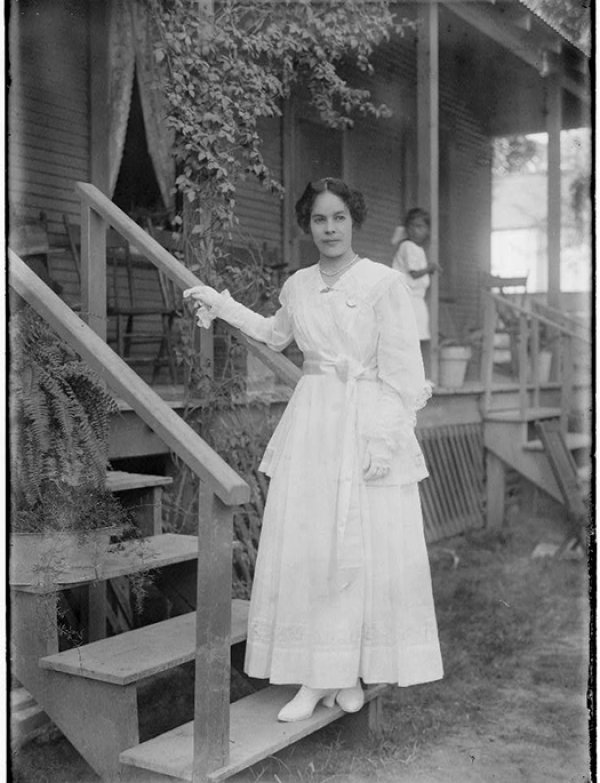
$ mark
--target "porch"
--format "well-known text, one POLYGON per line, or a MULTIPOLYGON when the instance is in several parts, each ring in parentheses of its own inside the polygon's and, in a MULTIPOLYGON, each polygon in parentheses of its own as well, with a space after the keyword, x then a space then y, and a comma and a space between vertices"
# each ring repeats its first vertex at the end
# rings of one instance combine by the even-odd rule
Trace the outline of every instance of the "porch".
MULTIPOLYGON (((108 554, 103 563, 88 573, 65 571, 54 586, 13 582, 15 674, 95 769, 109 782, 123 773, 133 780, 221 780, 341 716, 339 712, 317 710, 310 720, 292 729, 275 732, 273 716, 288 695, 274 685, 229 706, 229 663, 233 645, 245 637, 243 612, 236 631, 236 611, 230 599, 235 509, 250 501, 249 486, 176 413, 182 410, 176 385, 163 390, 161 398, 106 345, 106 224, 112 226, 180 289, 199 283, 193 274, 94 187, 81 183, 77 187, 82 200, 82 311, 89 327, 11 251, 11 286, 57 330, 93 368, 97 369, 122 400, 110 454, 115 468, 123 454, 124 420, 138 430, 124 431, 129 457, 145 459, 175 452, 200 479, 196 516, 197 536, 164 534, 160 507, 154 510, 147 567, 162 572, 177 565, 178 574, 160 582, 166 596, 176 598, 181 613, 195 605, 186 622, 177 617, 104 639, 111 623, 121 624, 111 617, 106 598, 109 584, 138 568, 126 548, 108 554), (140 744, 137 687, 143 680, 194 658, 196 670, 194 721, 140 744), (58 592, 81 586, 89 590, 90 643, 74 650, 59 651, 57 628, 39 628, 35 621, 42 601, 56 601, 58 592), (83 726, 78 714, 83 704, 96 707, 87 717, 93 727, 83 726), (141 429, 145 446, 134 434, 141 429), (150 643, 145 635, 159 635, 150 643)), ((438 390, 417 431, 432 474, 423 484, 423 505, 429 541, 481 526, 503 524, 508 471, 511 466, 554 497, 562 496, 537 442, 531 436, 531 424, 541 418, 564 419, 565 432, 573 423, 575 391, 586 411, 585 388, 573 369, 571 344, 586 337, 497 295, 488 294, 482 352, 482 384, 475 382, 459 390, 438 390), (498 306, 517 315, 518 384, 494 384, 496 360, 495 343, 498 306), (544 322, 557 331, 557 388, 548 388, 539 381, 539 329, 544 322)), ((235 331, 235 339, 272 371, 286 388, 294 387, 301 371, 287 359, 235 331)), ((368 688, 363 728, 377 731, 383 686, 368 688)), ((585 455, 590 449, 584 428, 572 449, 585 455)))

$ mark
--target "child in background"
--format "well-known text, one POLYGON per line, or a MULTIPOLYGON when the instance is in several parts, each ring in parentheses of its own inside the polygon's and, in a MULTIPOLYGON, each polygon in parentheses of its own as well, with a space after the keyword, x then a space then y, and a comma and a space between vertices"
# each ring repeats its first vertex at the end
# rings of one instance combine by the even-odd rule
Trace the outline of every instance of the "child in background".
POLYGON ((430 216, 428 212, 420 208, 413 208, 406 215, 404 226, 397 226, 391 241, 393 245, 399 244, 392 262, 392 267, 402 274, 409 289, 415 313, 420 341, 423 350, 423 342, 431 339, 429 324, 429 315, 425 297, 430 284, 430 274, 441 270, 437 264, 428 262, 423 246, 429 238, 430 230, 430 216))

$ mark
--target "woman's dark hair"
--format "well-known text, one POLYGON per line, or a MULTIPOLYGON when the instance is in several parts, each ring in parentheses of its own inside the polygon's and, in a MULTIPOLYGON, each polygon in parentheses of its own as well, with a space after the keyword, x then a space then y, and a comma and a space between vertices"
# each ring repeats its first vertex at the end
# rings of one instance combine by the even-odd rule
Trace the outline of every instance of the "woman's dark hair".
POLYGON ((404 227, 407 229, 411 222, 412 222, 420 218, 424 220, 428 228, 431 228, 431 218, 429 212, 421 208, 417 207, 409 210, 406 215, 404 222, 404 227))
POLYGON ((339 197, 344 203, 348 209, 354 226, 360 228, 366 217, 367 211, 363 195, 360 191, 350 188, 346 183, 339 179, 326 177, 309 183, 295 206, 297 221, 299 226, 305 233, 309 233, 311 214, 315 199, 323 192, 328 191, 339 197))

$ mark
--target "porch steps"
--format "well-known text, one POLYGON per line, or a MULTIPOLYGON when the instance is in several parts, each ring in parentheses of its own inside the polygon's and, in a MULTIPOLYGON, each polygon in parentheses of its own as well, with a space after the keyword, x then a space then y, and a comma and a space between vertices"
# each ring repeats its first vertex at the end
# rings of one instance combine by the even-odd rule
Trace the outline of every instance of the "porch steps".
MULTIPOLYGON (((87 678, 124 686, 142 680, 193 660, 196 649, 196 613, 195 611, 52 655, 42 658, 39 665, 44 669, 52 670, 73 676, 87 678)), ((231 644, 236 644, 246 639, 249 602, 239 599, 233 599, 232 607, 231 644)))
MULTIPOLYGON (((519 409, 487 411, 483 417, 484 446, 486 450, 487 488, 487 524, 493 527, 503 524, 506 466, 510 466, 535 486, 563 504, 563 496, 541 440, 535 436, 534 422, 558 420, 562 412, 557 408, 533 407, 522 413, 519 409)), ((587 432, 566 432, 564 438, 566 445, 570 452, 577 455, 577 475, 582 488, 589 482, 592 468, 590 462, 592 438, 587 432)))
POLYGON ((64 570, 55 572, 51 586, 45 584, 17 585, 20 591, 31 593, 40 593, 71 588, 77 585, 91 584, 100 581, 113 579, 149 570, 159 569, 179 563, 196 560, 198 552, 198 541, 196 536, 168 533, 114 544, 99 564, 87 564, 64 566, 64 570))
MULTIPOLYGON (((331 709, 319 705, 309 719, 293 723, 279 723, 276 718, 279 711, 293 696, 298 688, 287 686, 270 686, 230 705, 230 756, 227 764, 209 774, 207 779, 213 783, 222 781, 260 761, 345 715, 337 705, 331 709)), ((124 751, 119 755, 123 767, 131 767, 156 775, 151 779, 157 783, 164 777, 164 781, 192 781, 193 751, 193 722, 189 722, 157 737, 124 751)), ((390 686, 379 685, 366 688, 365 701, 370 702, 382 694, 390 686)), ((128 777, 124 769, 122 779, 140 781, 149 779, 140 775, 128 777)))

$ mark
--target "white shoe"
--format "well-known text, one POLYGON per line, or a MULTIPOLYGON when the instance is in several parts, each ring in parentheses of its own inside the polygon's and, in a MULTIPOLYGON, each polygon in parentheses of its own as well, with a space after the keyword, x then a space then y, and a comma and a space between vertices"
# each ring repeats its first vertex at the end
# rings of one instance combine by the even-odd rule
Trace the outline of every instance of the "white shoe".
POLYGON ((305 720, 309 718, 313 713, 316 706, 322 699, 324 706, 331 708, 334 706, 337 691, 334 689, 315 689, 303 685, 292 700, 285 705, 280 711, 277 717, 278 720, 284 722, 291 722, 305 720))
POLYGON ((349 713, 354 713, 359 711, 363 706, 365 701, 364 692, 358 679, 357 683, 353 686, 349 688, 340 689, 337 693, 335 700, 342 710, 349 713))

